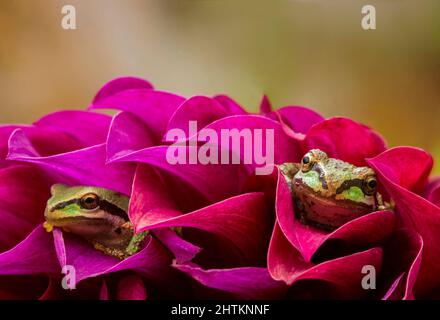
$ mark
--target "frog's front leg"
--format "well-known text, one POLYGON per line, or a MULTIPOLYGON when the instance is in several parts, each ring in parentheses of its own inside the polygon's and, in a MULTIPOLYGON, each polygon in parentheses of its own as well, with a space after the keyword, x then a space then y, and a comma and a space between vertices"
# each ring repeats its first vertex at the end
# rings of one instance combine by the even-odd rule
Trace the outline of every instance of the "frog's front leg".
POLYGON ((147 235, 148 235, 149 231, 144 231, 134 235, 133 236, 125 251, 126 257, 130 256, 138 252, 141 248, 143 242, 147 235))
POLYGON ((300 169, 300 165, 297 163, 284 163, 278 166, 278 167, 280 171, 284 177, 287 183, 290 190, 292 191, 291 185, 293 179, 296 174, 300 169))
POLYGON ((104 254, 115 257, 121 260, 125 259, 127 256, 126 252, 118 249, 105 247, 105 246, 97 242, 94 242, 93 244, 95 249, 96 249, 103 252, 104 254))
POLYGON ((382 210, 389 210, 393 211, 395 207, 395 204, 393 200, 391 198, 389 202, 384 201, 382 196, 378 191, 376 194, 377 210, 381 211, 382 210))

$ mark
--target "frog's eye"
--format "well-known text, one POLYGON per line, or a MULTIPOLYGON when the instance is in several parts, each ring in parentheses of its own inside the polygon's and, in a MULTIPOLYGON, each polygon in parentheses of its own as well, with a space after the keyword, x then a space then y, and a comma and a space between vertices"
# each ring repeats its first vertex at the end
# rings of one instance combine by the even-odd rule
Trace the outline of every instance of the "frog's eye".
POLYGON ((377 180, 374 178, 376 177, 369 177, 365 179, 363 185, 363 192, 367 195, 371 195, 375 193, 376 192, 377 184, 377 180))
POLYGON ((307 153, 302 159, 301 164, 301 169, 303 172, 307 172, 308 171, 312 168, 314 163, 314 159, 311 153, 307 153))
POLYGON ((88 210, 93 210, 99 207, 99 198, 96 194, 92 193, 90 193, 81 197, 80 202, 81 209, 82 208, 88 210))

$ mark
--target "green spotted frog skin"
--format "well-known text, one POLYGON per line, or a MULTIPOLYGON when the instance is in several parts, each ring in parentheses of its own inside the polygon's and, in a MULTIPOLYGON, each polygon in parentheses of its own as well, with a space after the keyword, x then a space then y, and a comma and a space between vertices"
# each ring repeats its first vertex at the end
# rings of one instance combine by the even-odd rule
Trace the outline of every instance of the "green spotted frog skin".
POLYGON ((129 201, 128 197, 119 193, 104 188, 81 186, 69 187, 61 184, 57 184, 51 187, 52 197, 48 200, 45 212, 45 217, 46 221, 44 226, 48 232, 52 231, 53 227, 60 227, 65 231, 80 236, 89 242, 97 249, 108 255, 121 259, 125 259, 139 251, 148 232, 135 233, 127 214, 129 201))
POLYGON ((388 204, 384 205, 381 195, 377 191, 377 182, 375 173, 369 166, 358 167, 338 159, 331 158, 324 152, 318 149, 313 149, 305 154, 300 164, 294 163, 287 163, 280 165, 280 169, 286 179, 292 194, 295 206, 295 211, 303 223, 315 225, 324 229, 332 230, 356 218, 371 212, 388 208, 388 204))

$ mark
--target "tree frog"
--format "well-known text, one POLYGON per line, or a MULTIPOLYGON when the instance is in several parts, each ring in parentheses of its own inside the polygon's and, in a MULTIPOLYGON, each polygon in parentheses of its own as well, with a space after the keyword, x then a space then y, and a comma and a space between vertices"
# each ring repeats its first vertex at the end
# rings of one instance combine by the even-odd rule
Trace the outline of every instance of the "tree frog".
POLYGON ((52 197, 48 200, 45 215, 46 222, 44 224, 45 229, 49 232, 53 231, 53 227, 59 227, 66 231, 80 236, 94 245, 94 247, 108 255, 113 256, 122 260, 134 254, 140 250, 143 242, 147 234, 147 231, 136 234, 130 221, 127 214, 129 201, 128 197, 117 192, 103 188, 83 186, 70 187, 60 184, 52 185, 51 191, 52 197))
POLYGON ((338 159, 331 158, 324 152, 318 149, 313 149, 305 154, 300 163, 284 163, 279 167, 287 182, 291 191, 297 215, 303 223, 312 225, 329 230, 335 229, 349 221, 366 214, 377 210, 392 209, 392 205, 383 202, 382 197, 377 191, 377 182, 375 173, 369 166, 358 167, 338 159))

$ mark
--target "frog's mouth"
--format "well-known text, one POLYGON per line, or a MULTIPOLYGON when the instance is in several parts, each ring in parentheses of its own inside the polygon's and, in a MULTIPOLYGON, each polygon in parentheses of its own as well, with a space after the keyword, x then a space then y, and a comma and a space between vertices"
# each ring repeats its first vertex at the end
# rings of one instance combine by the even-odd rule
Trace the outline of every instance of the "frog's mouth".
POLYGON ((309 187, 299 182, 291 184, 294 192, 295 213, 304 223, 314 225, 329 230, 333 230, 354 219, 374 211, 374 207, 363 203, 359 203, 349 200, 337 200, 333 197, 324 197, 316 193, 309 187))
POLYGON ((47 222, 56 227, 62 227, 67 225, 76 224, 91 224, 89 225, 98 224, 103 224, 106 220, 103 218, 92 218, 80 216, 76 217, 66 217, 55 219, 47 219, 47 222))

